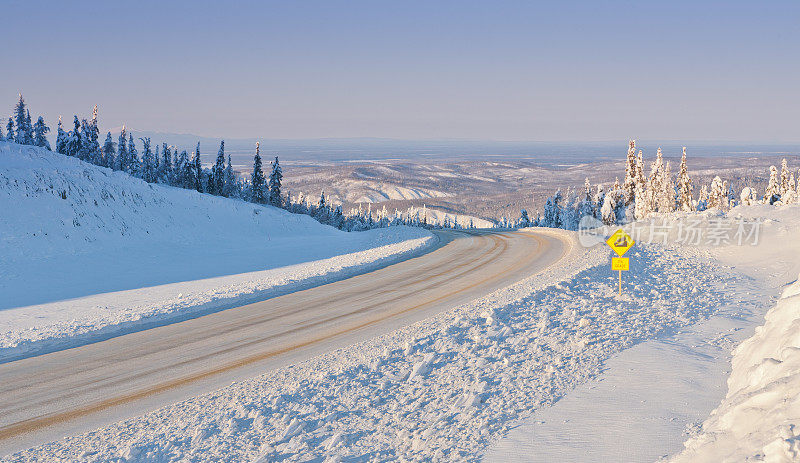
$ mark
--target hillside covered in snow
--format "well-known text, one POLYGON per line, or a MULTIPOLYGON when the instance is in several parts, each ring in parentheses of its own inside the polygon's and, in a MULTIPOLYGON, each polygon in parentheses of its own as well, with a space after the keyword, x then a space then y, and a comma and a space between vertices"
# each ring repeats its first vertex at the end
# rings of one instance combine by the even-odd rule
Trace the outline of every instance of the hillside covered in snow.
POLYGON ((41 148, 0 141, 0 262, 0 351, 38 339, 80 334, 104 326, 131 322, 147 316, 172 314, 201 306, 206 310, 222 308, 247 298, 266 297, 277 289, 296 289, 300 283, 345 276, 428 247, 436 241, 429 232, 418 228, 394 227, 350 234, 319 223, 307 215, 295 214, 274 207, 203 194, 196 191, 146 183, 125 173, 97 166, 41 148))

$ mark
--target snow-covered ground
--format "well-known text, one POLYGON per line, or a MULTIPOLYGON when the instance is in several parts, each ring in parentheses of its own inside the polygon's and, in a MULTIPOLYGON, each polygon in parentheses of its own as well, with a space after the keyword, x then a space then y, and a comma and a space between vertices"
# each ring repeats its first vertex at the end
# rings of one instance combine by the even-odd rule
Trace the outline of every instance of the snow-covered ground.
MULTIPOLYGON (((663 230, 670 229, 664 251, 695 260, 717 262, 737 277, 723 289, 726 294, 713 310, 710 319, 642 343, 615 356, 605 363, 603 373, 570 393, 553 406, 539 411, 515 425, 508 435, 494 444, 487 453, 485 461, 552 461, 561 459, 574 462, 613 461, 642 462, 653 461, 680 451, 686 436, 696 436, 686 443, 687 449, 676 461, 741 461, 759 456, 759 448, 775 440, 773 450, 792 449, 791 424, 796 426, 800 413, 780 399, 795 396, 800 386, 780 389, 765 383, 798 371, 787 367, 753 388, 762 393, 777 393, 778 399, 772 406, 754 407, 752 401, 744 405, 755 416, 772 417, 775 421, 763 422, 729 412, 733 401, 744 401, 734 392, 741 387, 742 376, 754 377, 752 371, 774 361, 762 352, 742 354, 738 347, 731 374, 731 351, 755 331, 757 335, 743 345, 757 345, 769 350, 761 327, 765 314, 784 285, 795 278, 800 268, 800 211, 798 207, 747 206, 737 208, 725 215, 710 212, 702 214, 677 214, 664 222, 657 218, 654 227, 642 226, 639 240, 649 240, 651 229, 660 242, 663 230), (750 224, 761 219, 757 246, 750 239, 738 245, 739 223, 750 224), (702 423, 727 394, 728 398, 707 423, 702 423), (702 230, 702 238, 696 243, 688 229, 702 230), (739 447, 732 442, 750 434, 751 441, 739 447), (715 236, 729 236, 730 240, 717 243, 715 236), (728 233, 714 235, 712 229, 723 230, 728 233), (737 369, 739 362, 748 365, 737 369)), ((798 343, 785 335, 797 336, 789 321, 799 313, 784 310, 780 324, 786 331, 782 337, 773 331, 768 334, 783 348, 798 343)), ((789 452, 776 461, 798 461, 798 456, 789 452)), ((784 359, 776 352, 772 358, 784 359)))
POLYGON ((200 194, 192 191, 149 184, 129 176, 37 148, 0 142, 0 295, 0 361, 66 347, 149 326, 226 308, 362 272, 428 249, 438 241, 424 229, 397 227, 350 234, 320 224, 307 216, 293 214, 271 207, 200 194))
POLYGON ((509 426, 537 410, 548 406, 601 371, 604 360, 632 345, 708 317, 726 298, 725 286, 734 285, 739 275, 708 261, 703 266, 652 244, 632 251, 633 265, 642 270, 629 278, 627 296, 616 296, 616 278, 607 268, 608 251, 575 246, 565 264, 466 305, 388 334, 203 395, 111 426, 9 456, 10 461, 64 460, 103 461, 117 458, 138 461, 215 460, 230 461, 304 461, 330 458, 351 460, 431 458, 437 460, 477 460, 488 445, 507 432, 509 426))

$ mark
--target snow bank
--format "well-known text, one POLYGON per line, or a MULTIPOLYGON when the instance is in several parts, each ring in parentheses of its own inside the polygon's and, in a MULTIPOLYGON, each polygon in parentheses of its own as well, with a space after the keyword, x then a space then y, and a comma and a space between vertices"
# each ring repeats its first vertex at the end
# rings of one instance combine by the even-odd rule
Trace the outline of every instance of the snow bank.
POLYGON ((764 325, 756 329, 756 333, 733 351, 732 369, 728 384, 728 394, 721 404, 704 423, 701 432, 687 441, 683 452, 672 459, 673 462, 720 462, 754 460, 772 462, 800 462, 800 280, 785 289, 777 305, 767 313, 764 325))
POLYGON ((39 148, 0 142, 0 333, 0 361, 69 346, 171 320, 241 304, 358 273, 429 248, 437 241, 429 232, 418 228, 399 227, 349 234, 321 224, 307 216, 288 213, 277 208, 206 195, 192 191, 156 185, 39 148))

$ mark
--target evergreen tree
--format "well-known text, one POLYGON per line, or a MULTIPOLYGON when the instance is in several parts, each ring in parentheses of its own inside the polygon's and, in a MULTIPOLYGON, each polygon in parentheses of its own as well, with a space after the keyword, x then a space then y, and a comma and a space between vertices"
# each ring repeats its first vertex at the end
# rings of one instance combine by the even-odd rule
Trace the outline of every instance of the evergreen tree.
POLYGON ((2 127, 0 124, 0 141, 6 141, 6 139, 3 133, 2 127))
POLYGON ((629 147, 626 160, 626 169, 625 180, 623 184, 626 202, 630 203, 633 202, 635 196, 636 178, 636 151, 635 140, 631 139, 629 141, 629 147))
POLYGON ((521 212, 521 216, 518 225, 519 228, 526 228, 530 226, 531 222, 528 213, 526 209, 522 209, 521 212))
POLYGON ((661 191, 659 192, 658 207, 658 211, 662 213, 668 213, 674 211, 675 205, 675 186, 671 176, 671 163, 667 161, 663 170, 661 182, 661 191))
POLYGON ((235 173, 232 167, 231 157, 229 154, 227 158, 227 163, 224 174, 224 179, 225 190, 223 193, 224 196, 229 197, 238 197, 238 186, 236 178, 235 173))
POLYGON ((216 195, 222 195, 225 190, 225 162, 224 141, 222 139, 215 164, 212 168, 212 185, 213 189, 209 192, 216 195))
POLYGON ((19 99, 13 110, 14 125, 16 128, 16 133, 14 137, 14 141, 19 144, 28 145, 33 145, 32 127, 27 123, 30 119, 29 112, 27 111, 25 101, 20 93, 19 99))
POLYGON ((36 122, 33 127, 34 137, 34 145, 45 148, 49 151, 52 151, 51 147, 46 135, 50 130, 46 125, 42 116, 39 116, 36 122))
POLYGON ((25 135, 29 145, 34 145, 34 137, 33 126, 31 116, 29 110, 26 110, 25 127, 25 135))
POLYGON ((281 194, 282 172, 281 166, 279 164, 278 156, 276 156, 275 160, 272 164, 272 171, 269 178, 269 203, 277 207, 281 207, 282 206, 281 202, 282 198, 281 194))
POLYGON ((790 189, 789 184, 789 175, 790 175, 788 167, 787 161, 784 157, 781 164, 780 179, 780 195, 782 196, 790 189))
POLYGON ((62 154, 67 154, 68 138, 68 134, 63 130, 62 123, 62 119, 60 115, 59 118, 57 131, 56 146, 56 152, 62 154))
POLYGON ((117 148, 118 150, 116 161, 113 167, 116 170, 124 171, 129 172, 130 157, 129 156, 127 141, 126 135, 127 135, 125 126, 123 125, 118 138, 117 148))
POLYGON ((127 159, 128 163, 126 169, 127 172, 135 176, 140 176, 140 172, 141 168, 138 156, 138 154, 132 134, 128 133, 128 142, 127 146, 128 150, 128 154, 127 159))
POLYGON ((12 142, 16 142, 14 135, 14 126, 13 119, 10 117, 8 120, 7 127, 6 125, 7 131, 7 135, 6 137, 7 141, 12 142))
POLYGON ((781 187, 777 169, 774 165, 770 167, 770 173, 769 182, 766 190, 764 196, 764 202, 769 204, 773 204, 780 200, 780 195, 781 187))
POLYGON ((265 192, 265 178, 262 169, 262 160, 260 156, 260 147, 258 142, 256 148, 256 153, 254 159, 254 163, 253 172, 251 178, 251 197, 253 202, 261 204, 265 202, 267 198, 265 192))
POLYGON ((678 178, 678 207, 680 211, 691 212, 694 208, 692 197, 693 192, 692 189, 692 183, 688 173, 686 161, 686 147, 683 147, 682 152, 681 165, 680 163, 678 178))
POLYGON ((74 117, 74 126, 73 130, 69 132, 68 137, 66 155, 76 157, 81 153, 82 145, 80 130, 80 123, 76 114, 74 117))
POLYGON ((604 224, 609 225, 614 225, 616 222, 616 212, 615 214, 616 206, 613 193, 605 195, 601 209, 601 220, 604 224))
POLYGON ((141 175, 142 179, 149 183, 154 183, 157 178, 156 166, 155 162, 154 155, 151 149, 151 139, 146 137, 141 139, 143 144, 141 175))
POLYGON ((200 156, 200 144, 198 141, 196 148, 193 161, 195 186, 193 187, 199 192, 203 192, 203 176, 202 165, 200 156))
POLYGON ((116 164, 115 153, 116 155, 115 145, 110 130, 107 134, 102 150, 103 160, 102 165, 109 168, 113 168, 116 164))
POLYGON ((657 213, 664 184, 663 173, 664 167, 662 150, 659 148, 657 149, 656 160, 651 165, 651 170, 645 193, 647 199, 649 211, 657 213))
POLYGON ((166 144, 168 143, 163 143, 162 154, 162 161, 159 166, 159 182, 167 184, 173 184, 174 178, 173 164, 172 149, 166 144))
POLYGON ((715 176, 712 182, 708 193, 707 206, 708 209, 714 208, 723 211, 727 209, 727 197, 726 186, 719 176, 715 176))

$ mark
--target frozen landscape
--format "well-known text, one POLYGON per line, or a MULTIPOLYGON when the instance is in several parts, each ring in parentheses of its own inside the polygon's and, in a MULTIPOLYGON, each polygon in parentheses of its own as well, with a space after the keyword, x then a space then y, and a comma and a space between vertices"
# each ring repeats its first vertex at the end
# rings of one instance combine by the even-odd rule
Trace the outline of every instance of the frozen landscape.
POLYGON ((800 463, 800 59, 800 1, 542 2, 389 2, 263 1, 226 4, 180 0, 128 3, 86 0, 79 2, 3 2, 3 70, 0 74, 0 463, 328 463, 409 462, 562 463, 800 463))

